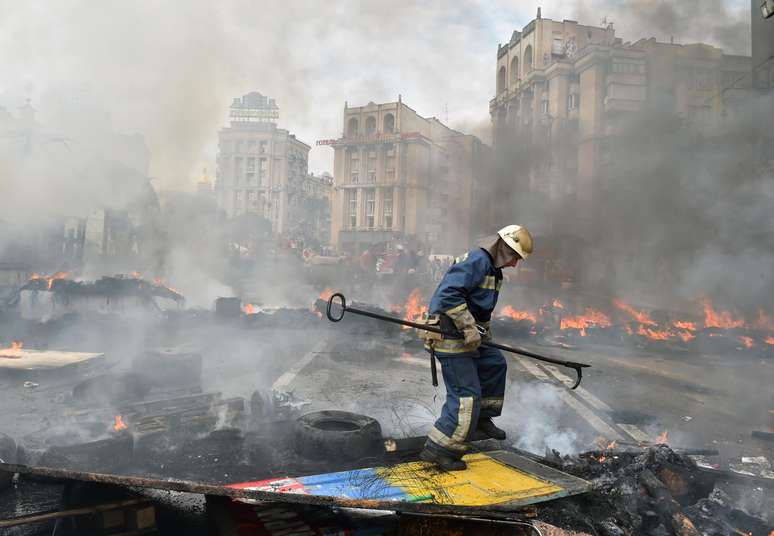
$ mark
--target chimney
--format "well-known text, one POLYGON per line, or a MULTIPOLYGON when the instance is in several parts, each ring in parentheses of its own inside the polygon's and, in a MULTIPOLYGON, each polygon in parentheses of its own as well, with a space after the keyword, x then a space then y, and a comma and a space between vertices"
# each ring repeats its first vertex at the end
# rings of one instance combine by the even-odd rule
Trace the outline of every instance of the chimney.
POLYGON ((541 7, 538 7, 537 10, 537 14, 536 19, 539 20, 542 18, 541 13, 541 7))

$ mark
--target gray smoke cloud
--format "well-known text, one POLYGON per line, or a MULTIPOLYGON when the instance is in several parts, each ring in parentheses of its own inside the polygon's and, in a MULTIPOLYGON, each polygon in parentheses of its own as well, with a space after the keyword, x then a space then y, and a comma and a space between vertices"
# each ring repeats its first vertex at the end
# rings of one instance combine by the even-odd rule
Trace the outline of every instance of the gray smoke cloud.
POLYGON ((732 2, 721 0, 690 0, 675 2, 664 0, 581 0, 574 3, 572 9, 572 18, 584 24, 599 25, 603 19, 614 24, 617 35, 625 40, 635 41, 641 38, 655 37, 660 41, 668 42, 672 38, 678 43, 706 43, 723 48, 726 53, 737 54, 750 54, 749 2, 732 2))

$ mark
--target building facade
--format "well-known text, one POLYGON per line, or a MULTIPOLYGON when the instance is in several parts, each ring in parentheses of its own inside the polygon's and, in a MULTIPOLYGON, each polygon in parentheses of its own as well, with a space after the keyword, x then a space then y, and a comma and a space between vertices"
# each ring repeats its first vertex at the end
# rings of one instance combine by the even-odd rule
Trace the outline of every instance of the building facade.
MULTIPOLYGON (((594 190, 602 186, 598 180, 606 161, 615 156, 608 153, 606 141, 614 137, 632 116, 656 110, 684 118, 710 134, 748 96, 750 85, 750 57, 726 55, 718 48, 703 44, 658 43, 654 38, 625 43, 616 37, 612 24, 602 27, 587 26, 571 20, 555 21, 543 18, 539 15, 520 31, 514 31, 509 42, 498 46, 496 70, 496 94, 490 103, 496 165, 501 173, 511 174, 515 190, 540 194, 541 198, 579 207, 579 213, 593 209, 594 190)), ((495 202, 508 198, 501 193, 494 189, 495 202)))
POLYGON ((331 196, 333 185, 333 177, 326 172, 320 175, 308 174, 303 180, 299 189, 294 192, 290 200, 290 219, 292 226, 288 232, 291 237, 301 239, 308 245, 315 246, 329 245, 330 241, 331 211, 331 196))
POLYGON ((254 214, 262 217, 271 223, 272 232, 277 235, 286 234, 293 225, 291 218, 291 202, 296 192, 300 191, 308 173, 308 155, 310 147, 284 129, 278 128, 275 122, 280 114, 275 101, 256 92, 252 92, 240 98, 235 98, 230 109, 230 125, 219 132, 219 150, 217 161, 215 193, 220 209, 230 218, 245 214, 254 214))
POLYGON ((343 136, 334 140, 320 140, 317 144, 333 146, 334 152, 334 182, 331 211, 331 243, 337 249, 356 254, 375 243, 393 240, 405 241, 416 247, 438 252, 459 250, 469 245, 475 194, 474 187, 483 171, 481 161, 485 159, 486 147, 476 137, 458 132, 444 125, 437 118, 424 118, 398 98, 398 102, 377 104, 372 102, 364 106, 343 108, 343 136))
POLYGON ((759 90, 765 92, 774 92, 774 2, 763 0, 751 0, 752 63, 754 87, 759 90))

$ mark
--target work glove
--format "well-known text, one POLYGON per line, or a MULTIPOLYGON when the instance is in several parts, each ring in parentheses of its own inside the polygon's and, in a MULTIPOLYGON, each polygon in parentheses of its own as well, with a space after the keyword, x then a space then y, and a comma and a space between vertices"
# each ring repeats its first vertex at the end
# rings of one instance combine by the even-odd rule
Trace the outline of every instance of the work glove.
POLYGON ((464 337, 464 341, 466 346, 475 346, 476 348, 481 344, 482 340, 481 335, 475 325, 472 327, 468 327, 462 330, 462 333, 464 337))
POLYGON ((466 303, 448 310, 445 314, 452 320, 456 327, 463 335, 466 346, 474 346, 477 348, 481 341, 481 336, 476 325, 476 321, 468 309, 466 303))

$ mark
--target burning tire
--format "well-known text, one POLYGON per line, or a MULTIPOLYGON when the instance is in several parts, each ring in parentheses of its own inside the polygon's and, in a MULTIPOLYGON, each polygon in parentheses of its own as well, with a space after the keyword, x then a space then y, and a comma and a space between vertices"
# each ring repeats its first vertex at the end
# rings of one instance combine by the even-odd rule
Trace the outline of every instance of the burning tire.
MULTIPOLYGON (((0 460, 5 463, 13 464, 17 463, 17 446, 15 441, 10 437, 4 434, 0 433, 0 460)), ((4 471, 0 471, 0 490, 4 489, 10 485, 13 477, 13 473, 4 471)))
POLYGON ((294 442, 296 450, 300 455, 310 459, 341 459, 354 460, 376 455, 381 451, 382 436, 379 422, 367 416, 341 411, 334 411, 330 410, 311 413, 302 416, 297 420, 294 430, 294 442))

